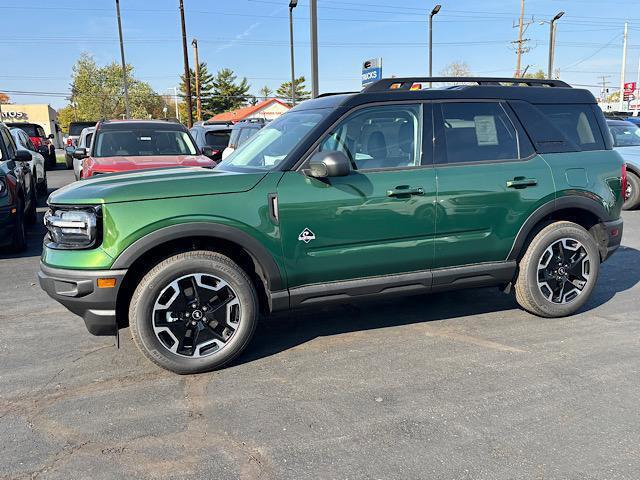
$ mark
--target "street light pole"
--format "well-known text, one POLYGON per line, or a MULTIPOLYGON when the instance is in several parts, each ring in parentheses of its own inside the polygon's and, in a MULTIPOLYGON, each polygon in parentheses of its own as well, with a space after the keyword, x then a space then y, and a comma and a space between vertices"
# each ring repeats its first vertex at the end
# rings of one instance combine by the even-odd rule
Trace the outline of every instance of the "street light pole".
POLYGON ((296 106, 295 105, 296 101, 295 94, 295 76, 294 53, 294 45, 293 22, 293 9, 297 6, 298 0, 291 0, 289 4, 289 15, 290 37, 290 53, 291 75, 291 97, 292 105, 296 106))
MULTIPOLYGON (((441 10, 441 5, 437 4, 430 13, 429 18, 429 77, 432 77, 432 29, 433 17, 441 10)), ((429 81, 429 88, 432 88, 432 83, 429 81)))
POLYGON ((199 67, 198 50, 198 46, 197 39, 194 38, 192 41, 192 45, 194 49, 195 76, 196 98, 196 116, 198 121, 202 121, 202 110, 200 90, 199 67))
POLYGON ((310 29, 311 51, 311 82, 312 98, 316 98, 319 94, 318 75, 318 46, 317 23, 317 0, 310 0, 310 29))
POLYGON ((555 49, 555 42, 556 26, 555 22, 559 19, 564 15, 564 11, 559 11, 553 18, 550 22, 550 31, 549 48, 548 69, 548 73, 547 78, 550 79, 552 78, 553 68, 555 49))
POLYGON ((121 23, 120 6, 119 0, 116 0, 117 19, 118 25, 120 48, 122 68, 123 83, 125 104, 126 119, 130 118, 130 109, 128 91, 128 87, 125 57, 123 42, 122 25, 121 23))
POLYGON ((184 69, 186 93, 187 120, 187 124, 190 129, 193 125, 192 98, 191 99, 190 70, 189 65, 187 43, 185 21, 183 0, 179 0, 179 5, 181 21, 183 51, 184 69))

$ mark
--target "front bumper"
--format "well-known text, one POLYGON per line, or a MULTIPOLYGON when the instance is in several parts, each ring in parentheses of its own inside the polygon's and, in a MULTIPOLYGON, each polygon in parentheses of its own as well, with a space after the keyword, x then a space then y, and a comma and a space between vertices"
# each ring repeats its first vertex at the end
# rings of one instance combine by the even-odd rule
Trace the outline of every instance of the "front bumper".
POLYGON ((51 268, 41 262, 38 277, 41 288, 50 296, 76 315, 83 317, 88 331, 94 335, 113 335, 117 332, 116 309, 117 295, 127 270, 94 270, 88 271, 51 268), (100 288, 97 284, 98 278, 116 278, 115 288, 100 288))
POLYGON ((605 235, 603 241, 605 244, 601 254, 603 261, 610 257, 618 248, 620 246, 623 232, 623 220, 621 217, 620 219, 601 223, 602 229, 605 235))

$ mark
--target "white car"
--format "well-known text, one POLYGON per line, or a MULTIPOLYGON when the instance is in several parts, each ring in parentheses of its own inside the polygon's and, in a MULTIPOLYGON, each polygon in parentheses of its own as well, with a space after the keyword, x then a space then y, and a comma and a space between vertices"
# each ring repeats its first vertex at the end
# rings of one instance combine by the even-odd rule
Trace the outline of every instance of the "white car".
POLYGON ((18 149, 27 150, 31 153, 32 159, 29 163, 31 172, 36 181, 36 189, 38 194, 43 195, 47 195, 48 191, 47 174, 45 166, 45 159, 37 150, 27 134, 21 128, 11 128, 10 132, 15 142, 18 149))
MULTIPOLYGON (((87 127, 82 130, 78 139, 76 148, 84 148, 88 151, 90 150, 92 141, 95 131, 96 127, 87 127)), ((76 180, 80 180, 83 166, 83 159, 80 159, 73 157, 73 152, 71 151, 76 149, 72 147, 68 147, 68 153, 70 153, 73 158, 73 167, 76 180)))

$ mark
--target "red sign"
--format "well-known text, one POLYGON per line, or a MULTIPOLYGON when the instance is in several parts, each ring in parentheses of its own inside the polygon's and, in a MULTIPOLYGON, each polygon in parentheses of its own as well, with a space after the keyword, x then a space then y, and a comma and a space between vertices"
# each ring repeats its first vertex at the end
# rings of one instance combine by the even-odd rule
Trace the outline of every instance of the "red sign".
POLYGON ((634 92, 636 88, 636 82, 626 82, 628 83, 624 83, 624 94, 629 94, 634 92))

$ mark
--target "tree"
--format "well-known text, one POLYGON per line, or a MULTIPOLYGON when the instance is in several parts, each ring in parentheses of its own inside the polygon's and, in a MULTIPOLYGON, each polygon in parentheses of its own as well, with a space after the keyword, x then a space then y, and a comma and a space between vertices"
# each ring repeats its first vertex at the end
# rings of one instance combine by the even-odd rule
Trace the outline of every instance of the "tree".
POLYGON ((246 104, 248 97, 248 93, 250 86, 246 78, 239 81, 232 69, 224 68, 217 72, 212 82, 212 96, 208 104, 210 110, 212 114, 220 113, 236 109, 246 104))
MULTIPOLYGON (((94 58, 84 52, 73 67, 71 89, 70 105, 62 110, 62 117, 65 122, 73 120, 98 120, 102 118, 119 118, 125 114, 124 92, 121 66, 114 62, 102 67, 97 65, 94 58)), ((148 83, 135 79, 133 75, 133 67, 127 64, 126 71, 131 114, 132 118, 161 118, 164 104, 161 96, 156 93, 148 83)))
POLYGON ((261 97, 266 100, 268 98, 272 96, 273 92, 273 90, 269 87, 265 85, 259 91, 259 97, 261 97))
MULTIPOLYGON (((305 82, 306 80, 304 76, 302 76, 295 79, 295 98, 296 102, 309 99, 310 97, 310 92, 306 90, 305 82)), ((283 82, 276 92, 276 96, 280 98, 287 99, 291 99, 291 82, 283 82)))
POLYGON ((464 77, 473 76, 470 69, 466 62, 462 61, 463 62, 453 62, 448 65, 441 71, 441 75, 447 77, 464 77))
POLYGON ((10 98, 7 94, 0 92, 0 104, 9 104, 10 102, 10 98))
POLYGON ((532 73, 528 73, 524 75, 524 78, 539 79, 543 79, 547 78, 545 73, 542 69, 538 69, 536 72, 532 73))
MULTIPOLYGON (((206 62, 199 62, 199 75, 200 93, 203 119, 212 115, 211 102, 211 97, 213 90, 213 83, 214 77, 208 70, 206 62)), ((196 96, 195 70, 190 69, 190 77, 191 91, 193 98, 192 104, 193 118, 196 118, 197 109, 196 96)), ((186 97, 186 82, 183 73, 180 78, 180 94, 183 101, 186 97)), ((180 105, 181 113, 186 119, 186 102, 180 105)))

